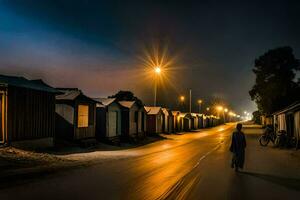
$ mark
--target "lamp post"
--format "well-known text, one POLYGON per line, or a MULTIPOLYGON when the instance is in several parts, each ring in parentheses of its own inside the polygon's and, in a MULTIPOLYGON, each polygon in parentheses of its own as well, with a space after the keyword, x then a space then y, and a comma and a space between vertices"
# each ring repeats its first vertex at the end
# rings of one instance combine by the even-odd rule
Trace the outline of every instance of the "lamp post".
POLYGON ((190 88, 189 93, 189 99, 190 97, 189 101, 190 99, 189 106, 189 113, 193 112, 192 111, 192 91, 190 88))
MULTIPOLYGON (((217 106, 216 108, 218 112, 218 117, 220 117, 220 112, 223 111, 224 108, 221 106, 217 106)), ((224 114, 224 112, 222 113, 224 114)), ((224 117, 224 115, 222 116, 224 117)))
POLYGON ((157 81, 159 75, 161 74, 161 68, 158 66, 154 68, 154 71, 156 75, 155 78, 154 94, 154 106, 156 106, 157 100, 157 83, 158 79, 157 81))
POLYGON ((208 107, 206 108, 207 114, 208 114, 210 110, 210 107, 208 107))
POLYGON ((223 111, 224 123, 226 123, 226 117, 225 113, 229 112, 228 111, 228 109, 226 107, 223 111))
POLYGON ((199 109, 199 113, 201 113, 201 105, 203 101, 200 99, 198 101, 199 109))

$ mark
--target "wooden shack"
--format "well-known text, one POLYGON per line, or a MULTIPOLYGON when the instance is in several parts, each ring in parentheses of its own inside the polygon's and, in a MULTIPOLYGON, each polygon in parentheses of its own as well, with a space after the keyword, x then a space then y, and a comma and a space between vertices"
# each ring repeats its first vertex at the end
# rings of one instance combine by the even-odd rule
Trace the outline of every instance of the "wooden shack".
POLYGON ((271 115, 262 115, 261 118, 261 124, 262 126, 273 125, 273 116, 271 115))
POLYGON ((198 113, 191 113, 191 129, 195 130, 198 129, 198 113))
POLYGON ((300 144, 300 102, 296 102, 279 111, 278 111, 273 114, 273 119, 274 127, 276 130, 276 132, 282 130, 286 131, 289 136, 294 137, 295 137, 297 142, 296 147, 299 148, 300 144))
POLYGON ((198 127, 199 129, 203 128, 203 118, 204 114, 199 114, 198 117, 198 127))
POLYGON ((0 75, 0 116, 1 118, 0 123, 1 127, 0 140, 0 144, 20 144, 22 143, 30 145, 38 145, 53 146, 53 140, 55 128, 55 95, 58 91, 43 82, 42 80, 30 80, 20 77, 0 75))
POLYGON ((115 98, 94 98, 94 100, 98 102, 96 106, 96 138, 101 141, 106 141, 115 143, 119 143, 121 134, 121 122, 122 124, 121 117, 122 111, 121 106, 116 100, 115 98))
POLYGON ((208 128, 209 126, 209 117, 205 115, 203 117, 203 128, 208 128))
POLYGON ((145 105, 145 109, 147 113, 147 134, 151 135, 156 134, 162 133, 163 128, 163 112, 161 107, 146 107, 145 105))
POLYGON ((134 139, 138 138, 142 138, 146 136, 145 132, 146 128, 146 112, 143 106, 139 105, 136 101, 120 101, 118 102, 121 106, 122 113, 121 118, 121 125, 122 139, 126 141, 127 140, 132 138, 134 139))
POLYGON ((181 111, 170 111, 172 112, 172 116, 173 126, 174 132, 181 132, 182 130, 182 125, 180 116, 179 118, 180 112, 181 111))
POLYGON ((82 93, 83 92, 76 88, 63 88, 58 89, 62 94, 56 96, 56 103, 55 107, 56 113, 56 138, 74 141, 78 141, 91 138, 95 138, 95 133, 96 125, 95 121, 96 101, 88 97, 82 93))
POLYGON ((192 122, 191 118, 192 118, 191 114, 187 113, 180 113, 179 116, 181 124, 182 130, 185 131, 191 131, 192 127, 191 121, 192 122))

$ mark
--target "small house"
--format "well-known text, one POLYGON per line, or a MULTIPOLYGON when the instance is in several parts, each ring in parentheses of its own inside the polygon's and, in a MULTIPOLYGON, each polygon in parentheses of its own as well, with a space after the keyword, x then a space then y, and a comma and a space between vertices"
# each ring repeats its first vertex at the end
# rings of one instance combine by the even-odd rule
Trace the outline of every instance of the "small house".
POLYGON ((55 96, 58 91, 41 81, 43 80, 30 80, 20 77, 0 75, 0 120, 1 129, 0 138, 0 144, 8 144, 35 147, 53 146, 53 142, 55 127, 55 96))
POLYGON ((55 107, 56 113, 56 138, 74 141, 78 141, 91 138, 95 138, 95 133, 96 125, 95 121, 96 101, 88 97, 82 93, 83 92, 76 88, 66 88, 62 89, 58 89, 62 94, 56 95, 56 103, 55 107))
POLYGON ((262 126, 273 125, 273 116, 271 115, 262 115, 261 118, 261 124, 262 126))
POLYGON ((205 115, 203 117, 203 128, 208 128, 209 126, 209 117, 205 115))
POLYGON ((162 107, 149 107, 145 106, 145 109, 147 113, 147 133, 151 135, 156 134, 162 133, 163 128, 163 116, 164 118, 163 112, 161 108, 162 107))
POLYGON ((120 139, 121 133, 121 122, 122 124, 121 117, 122 109, 120 104, 117 102, 115 98, 94 98, 94 100, 98 102, 96 105, 96 138, 101 141, 107 141, 115 143, 118 143, 120 139))
POLYGON ((300 102, 296 102, 285 108, 273 114, 273 120, 276 131, 278 131, 282 130, 286 131, 289 136, 294 137, 296 138, 297 142, 297 148, 299 148, 300 142, 300 102))
POLYGON ((131 138, 140 138, 145 137, 146 123, 146 112, 143 106, 139 105, 136 101, 121 101, 117 102, 121 105, 121 127, 122 139, 126 141, 127 140, 131 138))
POLYGON ((163 119, 162 132, 166 133, 170 133, 174 132, 173 123, 173 117, 172 113, 169 109, 165 108, 162 108, 163 114, 163 119))
POLYGON ((191 131, 192 126, 191 121, 192 121, 191 118, 192 118, 191 114, 187 113, 180 113, 179 116, 181 124, 182 130, 185 131, 191 131))
POLYGON ((194 130, 198 129, 198 113, 191 113, 191 128, 194 130))
POLYGON ((172 112, 172 116, 173 126, 174 132, 181 132, 182 130, 182 125, 180 116, 179 118, 180 112, 181 111, 170 111, 172 112))
POLYGON ((198 117, 198 127, 199 129, 203 128, 203 117, 204 115, 203 114, 199 114, 198 117))

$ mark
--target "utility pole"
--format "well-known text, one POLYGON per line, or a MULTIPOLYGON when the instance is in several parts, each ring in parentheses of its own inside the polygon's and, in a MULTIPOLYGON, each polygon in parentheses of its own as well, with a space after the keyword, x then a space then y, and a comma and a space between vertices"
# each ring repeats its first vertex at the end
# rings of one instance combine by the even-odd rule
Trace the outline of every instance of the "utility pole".
POLYGON ((157 97, 157 80, 155 80, 154 93, 154 107, 156 107, 157 97))
POLYGON ((190 88, 189 93, 190 97, 190 101, 189 104, 190 102, 189 108, 189 112, 192 113, 192 91, 190 88))

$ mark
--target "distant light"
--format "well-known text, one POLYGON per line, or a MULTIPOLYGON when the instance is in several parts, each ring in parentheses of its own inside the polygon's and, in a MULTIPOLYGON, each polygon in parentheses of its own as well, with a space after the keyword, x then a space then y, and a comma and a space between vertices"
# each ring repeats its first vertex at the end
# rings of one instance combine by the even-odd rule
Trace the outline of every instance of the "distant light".
POLYGON ((218 106, 216 107, 218 111, 222 111, 223 109, 223 107, 222 106, 218 106))
POLYGON ((199 105, 200 104, 203 102, 200 98, 198 101, 199 105))
POLYGON ((224 112, 228 112, 228 109, 226 108, 225 107, 224 112))
POLYGON ((208 107, 205 109, 208 111, 211 109, 208 107))
POLYGON ((182 101, 182 103, 185 99, 185 97, 184 96, 180 96, 180 101, 182 101))

